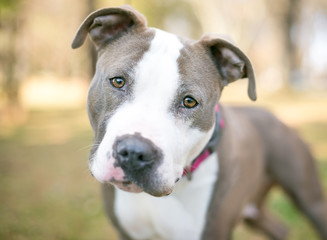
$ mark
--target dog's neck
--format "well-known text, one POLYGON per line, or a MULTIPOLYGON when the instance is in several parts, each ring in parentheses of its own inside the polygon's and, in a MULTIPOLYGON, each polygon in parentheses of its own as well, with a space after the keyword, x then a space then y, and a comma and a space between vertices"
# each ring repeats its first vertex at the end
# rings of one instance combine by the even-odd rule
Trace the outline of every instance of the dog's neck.
POLYGON ((183 173, 183 177, 187 176, 188 181, 192 179, 192 174, 201 164, 204 161, 214 152, 215 148, 218 144, 220 138, 221 132, 221 131, 224 127, 224 121, 222 117, 221 116, 219 108, 219 104, 217 104, 215 108, 216 116, 216 120, 215 129, 210 140, 198 157, 195 158, 192 162, 190 166, 185 167, 183 173))

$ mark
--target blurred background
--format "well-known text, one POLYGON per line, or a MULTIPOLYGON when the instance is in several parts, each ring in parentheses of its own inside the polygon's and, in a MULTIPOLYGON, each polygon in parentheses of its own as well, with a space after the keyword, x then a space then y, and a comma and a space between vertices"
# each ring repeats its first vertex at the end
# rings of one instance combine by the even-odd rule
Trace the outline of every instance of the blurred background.
MULTIPOLYGON (((246 97, 247 81, 239 81, 230 85, 224 90, 222 103, 262 106, 273 112, 298 132, 309 143, 316 158, 324 189, 327 194, 327 25, 327 1, 323 0, 183 0, 127 0, 123 1, 97 0, 0 0, 0 239, 9 240, 40 239, 118 239, 104 214, 98 183, 88 173, 88 153, 91 147, 93 135, 89 125, 85 108, 87 89, 93 74, 95 57, 93 49, 89 41, 81 48, 74 51, 69 47, 75 32, 82 21, 89 13, 97 8, 130 4, 144 14, 148 19, 149 26, 161 28, 185 37, 197 39, 206 31, 229 35, 250 58, 254 65, 258 87, 258 100, 253 103, 246 97)), ((269 196, 269 208, 292 228, 288 239, 297 240, 319 239, 310 225, 294 207, 280 189, 276 188, 269 196)), ((239 224, 233 239, 264 240, 263 236, 239 224)))

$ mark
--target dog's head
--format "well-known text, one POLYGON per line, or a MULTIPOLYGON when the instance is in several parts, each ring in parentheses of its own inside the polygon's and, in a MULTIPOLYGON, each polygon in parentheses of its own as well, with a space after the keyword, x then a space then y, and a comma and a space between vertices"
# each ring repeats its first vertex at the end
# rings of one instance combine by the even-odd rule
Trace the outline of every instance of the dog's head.
POLYGON ((124 6, 117 8, 108 8, 99 10, 89 15, 80 26, 72 43, 73 48, 81 47, 88 33, 98 52, 96 71, 89 90, 88 101, 88 111, 91 124, 95 133, 94 145, 90 155, 90 170, 94 177, 101 182, 109 182, 126 191, 135 192, 144 191, 155 196, 168 195, 183 173, 183 169, 198 155, 209 141, 215 126, 215 108, 224 87, 229 83, 242 78, 249 78, 248 94, 252 101, 256 99, 254 75, 251 64, 242 51, 229 42, 211 35, 206 35, 198 41, 186 40, 160 30, 146 27, 146 18, 130 6, 124 6))

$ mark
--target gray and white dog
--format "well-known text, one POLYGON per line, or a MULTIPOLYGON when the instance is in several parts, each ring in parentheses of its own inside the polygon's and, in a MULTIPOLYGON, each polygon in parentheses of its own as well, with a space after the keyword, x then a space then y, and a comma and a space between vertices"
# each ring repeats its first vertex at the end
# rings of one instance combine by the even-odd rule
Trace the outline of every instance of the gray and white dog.
POLYGON ((285 239, 287 231, 284 225, 270 215, 263 205, 268 191, 276 184, 280 185, 309 219, 323 239, 327 239, 327 208, 313 159, 306 144, 291 130, 270 114, 261 109, 245 107, 222 107, 217 113, 217 107, 223 88, 228 84, 239 79, 248 78, 248 94, 251 100, 256 100, 255 80, 252 66, 245 54, 233 44, 214 35, 204 35, 199 41, 193 41, 147 26, 145 17, 130 6, 101 9, 90 14, 80 26, 72 43, 73 48, 81 47, 88 33, 98 52, 96 71, 89 90, 88 101, 88 115, 95 134, 94 145, 91 151, 89 165, 92 175, 101 182, 107 214, 118 230, 121 239, 164 239, 169 240, 230 239, 233 228, 242 219, 255 228, 264 232, 272 239, 285 239))

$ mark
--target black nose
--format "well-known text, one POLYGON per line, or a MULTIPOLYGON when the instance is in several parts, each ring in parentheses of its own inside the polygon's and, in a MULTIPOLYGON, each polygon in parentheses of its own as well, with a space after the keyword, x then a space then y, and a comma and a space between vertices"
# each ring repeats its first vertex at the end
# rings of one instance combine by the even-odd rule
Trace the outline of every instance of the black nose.
POLYGON ((140 136, 140 134, 136 134, 132 135, 126 135, 121 137, 117 139, 114 145, 113 153, 115 158, 117 159, 118 163, 123 169, 136 170, 142 169, 149 166, 153 164, 156 159, 158 155, 157 149, 151 141, 140 136))

